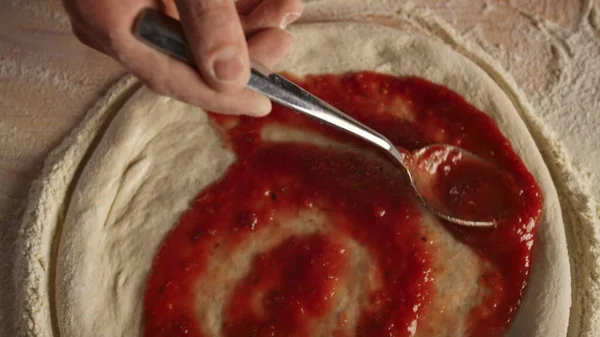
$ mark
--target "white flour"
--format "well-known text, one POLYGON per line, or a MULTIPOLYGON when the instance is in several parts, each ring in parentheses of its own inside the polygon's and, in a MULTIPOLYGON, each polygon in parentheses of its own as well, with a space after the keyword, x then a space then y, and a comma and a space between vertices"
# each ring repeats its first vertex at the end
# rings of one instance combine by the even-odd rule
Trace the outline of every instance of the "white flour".
POLYGON ((90 102, 96 101, 115 77, 116 70, 107 71, 104 65, 113 64, 106 58, 90 58, 93 52, 71 53, 77 43, 70 35, 67 15, 63 12, 60 0, 13 0, 0 2, 0 116, 0 158, 2 179, 0 188, 0 336, 16 336, 13 327, 19 316, 15 308, 17 290, 24 282, 21 275, 13 273, 16 258, 22 251, 14 245, 21 235, 19 227, 26 203, 30 182, 40 174, 44 161, 50 150, 58 145, 90 106, 90 102), (91 68, 73 67, 76 63, 87 63, 91 68), (64 116, 63 120, 54 116, 64 116))
MULTIPOLYGON (((567 234, 572 273, 573 302, 569 327, 569 336, 597 336, 600 331, 600 225, 598 204, 594 196, 600 196, 600 176, 577 170, 562 145, 569 145, 568 140, 578 139, 570 148, 582 147, 584 152, 576 152, 582 162, 587 162, 590 168, 600 166, 600 133, 594 131, 599 129, 585 124, 599 125, 600 121, 598 108, 600 97, 600 78, 598 53, 594 53, 600 46, 600 42, 588 21, 583 20, 580 27, 565 40, 557 39, 557 34, 552 34, 553 42, 551 50, 557 50, 564 46, 571 60, 557 65, 560 75, 544 89, 531 85, 525 87, 533 98, 533 109, 511 76, 491 57, 481 52, 481 44, 477 45, 460 37, 446 24, 430 16, 430 20, 422 20, 421 23, 441 34, 447 34, 447 39, 456 49, 461 50, 492 76, 512 98, 514 103, 521 107, 520 111, 539 147, 552 175, 560 198, 567 234), (586 132, 584 137, 573 137, 573 132, 586 132), (539 116, 528 113, 535 110, 540 111, 539 116), (551 130, 548 125, 561 126, 551 130)), ((537 28, 541 38, 548 38, 548 24, 536 20, 535 28, 528 32, 535 37, 537 28)), ((514 65, 511 70, 516 74, 522 74, 526 71, 514 65)), ((494 50, 503 52, 501 47, 494 50)))
POLYGON ((600 192, 600 174, 596 171, 600 164, 600 121, 600 38, 598 22, 598 3, 594 9, 594 1, 584 1, 576 26, 568 29, 561 28, 556 24, 513 6, 508 6, 531 24, 520 28, 531 44, 541 44, 549 46, 544 54, 542 49, 539 54, 530 54, 531 58, 521 58, 501 46, 491 46, 483 42, 482 29, 472 29, 466 35, 498 60, 504 68, 513 74, 539 115, 524 116, 543 153, 554 178, 561 202, 568 237, 573 279, 573 303, 569 332, 570 336, 596 336, 600 330, 600 211, 598 203, 600 192), (535 68, 541 62, 551 69, 541 81, 531 81, 529 69, 535 68), (564 148, 571 150, 568 155, 564 148))
MULTIPOLYGON (((571 161, 577 169, 584 167, 588 170, 577 170, 582 183, 589 186, 591 193, 596 196, 600 196, 600 175, 594 170, 599 166, 600 150, 600 132, 588 132, 600 129, 600 61, 600 31, 598 27, 598 7, 593 8, 594 1, 585 1, 582 5, 581 13, 574 27, 562 28, 558 24, 510 5, 504 9, 518 14, 523 22, 518 28, 523 36, 530 44, 545 47, 536 49, 536 53, 529 53, 527 58, 509 50, 506 46, 493 46, 484 42, 482 29, 477 28, 468 30, 466 35, 468 39, 475 40, 503 66, 513 76, 528 97, 544 124, 550 126, 555 138, 569 150, 571 161), (529 77, 543 74, 541 80, 533 80, 529 77), (538 71, 539 64, 544 66, 538 71)), ((527 48, 519 45, 515 48, 527 48)))
MULTIPOLYGON (((519 26, 518 32, 526 35, 526 40, 534 45, 550 41, 550 61, 541 54, 539 60, 534 56, 524 62, 501 45, 491 46, 483 42, 481 26, 467 27, 462 36, 451 26, 429 11, 408 3, 399 10, 395 1, 376 1, 390 6, 377 12, 365 10, 370 5, 362 2, 362 13, 347 11, 337 19, 356 19, 366 15, 381 17, 398 15, 425 31, 433 32, 484 69, 505 91, 518 108, 536 141, 552 175, 560 198, 567 233, 572 270, 573 303, 568 336, 597 336, 600 330, 600 210, 594 196, 600 196, 600 174, 580 171, 577 167, 595 168, 600 167, 600 112, 600 57, 600 33, 598 29, 598 7, 594 8, 591 1, 586 2, 579 23, 572 32, 561 31, 552 23, 546 22, 511 5, 496 5, 496 1, 485 1, 480 14, 493 12, 497 7, 506 6, 502 10, 513 10, 533 24, 523 32, 519 26), (547 62, 554 67, 543 88, 527 77, 532 74, 528 68, 542 62, 547 62), (519 78, 519 83, 524 83, 522 91, 511 76, 503 67, 519 78), (568 146, 576 160, 572 160, 563 147, 568 146), (531 102, 526 101, 527 94, 532 98, 531 102), (531 111, 539 111, 537 116, 531 111)), ((471 6, 471 1, 448 1, 445 6, 471 6)))
MULTIPOLYGON (((600 196, 600 174, 596 171, 581 171, 577 168, 586 167, 593 170, 600 167, 600 111, 600 36, 597 24, 591 20, 597 16, 597 10, 590 7, 583 12, 579 25, 572 31, 563 30, 552 23, 536 17, 531 18, 540 37, 549 40, 554 61, 556 77, 548 84, 547 90, 538 90, 530 85, 523 87, 535 104, 545 125, 562 125, 549 132, 540 127, 552 139, 559 140, 566 148, 577 149, 570 162, 562 147, 555 143, 548 147, 549 153, 559 160, 555 165, 563 179, 557 186, 563 200, 571 199, 563 204, 563 213, 568 221, 567 233, 570 240, 570 254, 572 259, 575 291, 574 306, 571 330, 572 335, 580 335, 584 331, 600 331, 599 316, 591 317, 586 313, 591 310, 599 311, 598 295, 600 291, 600 241, 598 216, 600 212, 597 201, 589 196, 600 196), (579 331, 578 324, 582 327, 579 331)), ((518 67, 508 68, 513 73, 518 73, 518 67)))
MULTIPOLYGON (((540 49, 539 58, 530 54, 523 59, 523 46, 488 45, 485 41, 485 32, 481 24, 458 28, 458 32, 428 11, 423 11, 412 5, 406 5, 402 11, 398 9, 397 1, 308 1, 306 20, 314 20, 325 15, 330 19, 361 19, 372 14, 381 17, 396 15, 406 18, 416 29, 433 32, 469 57, 492 76, 509 95, 520 111, 536 141, 553 176, 561 201, 564 220, 567 227, 573 279, 573 306, 570 325, 570 336, 596 336, 600 330, 600 239, 597 203, 592 196, 600 196, 600 175, 589 170, 600 167, 600 132, 589 132, 600 129, 600 51, 599 12, 592 1, 584 2, 578 25, 562 30, 558 25, 540 18, 512 5, 499 4, 500 1, 483 1, 480 15, 491 15, 496 11, 513 11, 522 17, 524 23, 520 32, 534 45, 548 45, 546 50, 540 49), (542 78, 543 85, 531 80, 532 74, 548 74, 542 78), (565 147, 569 149, 571 159, 566 155, 565 147), (587 167, 589 171, 581 171, 579 167, 587 167), (543 71, 531 72, 541 66, 543 71), (536 110, 537 116, 527 113, 536 110)), ((16 336, 12 322, 25 322, 26 330, 32 335, 38 335, 35 327, 51 320, 42 309, 47 295, 43 289, 27 292, 25 302, 38 310, 21 313, 11 295, 15 293, 15 286, 37 283, 49 284, 53 281, 48 275, 52 248, 47 245, 53 233, 43 226, 47 218, 62 216, 62 208, 53 202, 55 190, 65 192, 74 171, 72 165, 83 157, 85 150, 67 145, 88 142, 98 131, 102 121, 88 123, 88 129, 81 129, 47 159, 44 171, 45 178, 34 184, 30 198, 42 203, 29 205, 24 224, 28 225, 17 234, 16 230, 2 229, 0 240, 2 257, 0 326, 8 330, 0 331, 0 335, 16 336), (12 267, 13 247, 17 235, 21 239, 18 250, 19 268, 12 276, 3 272, 12 267), (38 259, 36 266, 30 263, 32 255, 38 259)), ((20 59, 16 43, 24 43, 27 49, 27 41, 15 41, 15 46, 0 46, 0 79, 23 78, 33 85, 44 81, 62 94, 79 95, 78 89, 98 82, 86 80, 84 69, 68 69, 68 61, 54 59, 52 65, 40 58, 31 59, 27 67, 20 59), (82 79, 83 83, 72 83, 73 78, 82 79), (60 64, 60 70, 55 70, 54 63, 60 64)), ((56 11, 59 1, 11 1, 11 5, 23 7, 25 13, 44 18, 55 23, 54 29, 68 27, 65 15, 56 11)), ((0 124, 1 142, 13 140, 13 146, 36 146, 35 142, 20 144, 14 142, 17 136, 11 127, 0 124)), ((22 105, 16 99, 0 104, 1 109, 21 109, 22 105)), ((51 43, 44 44, 42 38, 32 33, 32 45, 51 48, 51 43)), ((447 1, 442 7, 468 6, 471 1, 447 1)), ((67 103, 43 102, 35 107, 49 105, 69 108, 67 103)), ((6 216, 10 225, 21 212, 6 216)), ((453 18, 444 19, 454 24, 453 18)))

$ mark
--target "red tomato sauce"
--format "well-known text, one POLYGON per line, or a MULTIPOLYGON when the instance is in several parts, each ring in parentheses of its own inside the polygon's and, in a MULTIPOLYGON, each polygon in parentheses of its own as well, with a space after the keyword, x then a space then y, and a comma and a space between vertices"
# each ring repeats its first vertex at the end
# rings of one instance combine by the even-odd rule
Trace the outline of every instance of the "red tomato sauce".
MULTIPOLYGON (((432 245, 420 233, 421 209, 404 173, 384 168, 381 162, 355 153, 298 143, 266 143, 259 136, 265 125, 275 123, 320 133, 351 144, 361 144, 354 139, 274 104, 272 112, 267 118, 211 116, 217 125, 225 126, 225 143, 235 151, 237 160, 220 180, 201 192, 162 243, 153 263, 144 297, 144 337, 207 336, 197 319, 195 290, 204 277, 212 255, 216 248, 233 252, 262 230, 306 210, 317 210, 327 215, 327 225, 334 234, 320 233, 294 235, 252 258, 249 271, 235 286, 223 308, 221 332, 226 336, 309 336, 320 319, 335 309, 336 295, 344 280, 356 276, 349 272, 350 261, 343 242, 347 237, 365 248, 380 276, 380 286, 369 294, 356 323, 355 336, 410 336, 410 324, 421 317, 435 294, 431 283, 432 245)), ((541 194, 533 178, 491 119, 448 88, 414 77, 399 78, 368 72, 351 74, 308 76, 295 82, 391 139, 396 145, 412 150, 434 143, 450 144, 465 148, 506 172, 518 187, 521 198, 496 228, 467 228, 445 223, 446 228, 481 256, 498 267, 496 273, 482 275, 480 284, 494 290, 468 317, 469 336, 498 336, 506 331, 515 313, 527 282, 535 226, 541 210, 541 194)), ((495 178, 483 175, 477 186, 495 186, 495 178)), ((340 313, 339 330, 333 332, 334 337, 343 336, 344 313, 340 313)), ((470 174, 453 178, 462 181, 476 176, 477 170, 462 169, 470 174)))
POLYGON ((421 177, 416 182, 417 187, 424 176, 427 181, 424 186, 418 189, 430 206, 447 214, 465 220, 486 221, 495 222, 511 217, 515 214, 525 214, 529 205, 526 200, 521 200, 522 188, 513 178, 510 172, 499 169, 494 165, 458 148, 435 144, 422 149, 411 155, 409 163, 413 177, 421 177))

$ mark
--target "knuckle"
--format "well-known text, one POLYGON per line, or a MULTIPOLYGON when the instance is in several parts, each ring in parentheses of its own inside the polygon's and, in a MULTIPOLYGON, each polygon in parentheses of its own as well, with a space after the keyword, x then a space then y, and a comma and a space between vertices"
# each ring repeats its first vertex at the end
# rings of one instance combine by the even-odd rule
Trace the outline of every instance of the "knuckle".
POLYGON ((302 13, 303 9, 304 6, 302 1, 300 0, 283 0, 279 3, 279 7, 278 10, 282 13, 295 13, 299 14, 302 13))
POLYGON ((199 95, 189 90, 179 88, 171 82, 169 78, 155 77, 145 82, 146 86, 152 91, 160 95, 170 97, 179 101, 198 106, 202 107, 206 107, 208 102, 199 95))
POLYGON ((88 47, 96 50, 103 53, 107 54, 106 50, 96 43, 95 43, 93 39, 89 37, 87 33, 83 30, 74 25, 73 25, 71 30, 73 34, 79 42, 88 47))
POLYGON ((220 1, 203 1, 183 0, 186 4, 187 9, 193 16, 207 18, 223 18, 226 14, 230 12, 230 9, 234 8, 233 4, 230 0, 220 1))
POLYGON ((301 0, 284 0, 284 1, 288 7, 300 12, 303 8, 303 1, 301 0))
POLYGON ((78 13, 77 6, 77 2, 76 2, 72 0, 62 0, 62 3, 63 7, 68 15, 71 17, 76 17, 78 13))
POLYGON ((181 88, 181 90, 177 90, 173 97, 183 102, 208 110, 212 110, 219 99, 219 95, 217 93, 206 91, 201 88, 181 88))
POLYGON ((165 82, 165 81, 155 78, 149 78, 151 79, 144 80, 146 86, 152 91, 160 95, 166 96, 173 97, 172 93, 171 92, 165 82))
POLYGON ((81 29, 77 28, 75 25, 71 25, 71 30, 75 37, 82 43, 89 46, 89 42, 87 38, 81 29))

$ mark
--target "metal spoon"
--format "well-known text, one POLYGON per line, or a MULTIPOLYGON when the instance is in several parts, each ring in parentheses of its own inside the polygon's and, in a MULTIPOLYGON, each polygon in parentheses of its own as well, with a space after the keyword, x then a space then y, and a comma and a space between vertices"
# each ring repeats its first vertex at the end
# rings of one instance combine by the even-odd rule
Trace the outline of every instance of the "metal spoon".
MULTIPOLYGON (((443 198, 436 194, 433 184, 438 176, 437 171, 419 169, 428 165, 412 165, 411 163, 427 163, 430 155, 434 159, 438 158, 440 152, 449 151, 453 153, 459 153, 461 158, 476 162, 483 161, 473 154, 451 145, 436 145, 432 147, 426 147, 411 153, 394 145, 386 137, 357 121, 281 76, 259 68, 255 65, 251 71, 248 87, 266 96, 274 102, 311 117, 323 123, 356 136, 384 151, 396 164, 406 170, 412 185, 420 199, 426 207, 439 217, 456 224, 465 226, 484 227, 495 225, 495 220, 488 217, 485 219, 469 218, 464 215, 457 217, 453 210, 455 206, 446 204, 443 198)), ((185 38, 179 22, 153 9, 146 9, 139 16, 134 29, 137 38, 153 47, 174 57, 190 65, 194 66, 192 59, 189 55, 185 38)))

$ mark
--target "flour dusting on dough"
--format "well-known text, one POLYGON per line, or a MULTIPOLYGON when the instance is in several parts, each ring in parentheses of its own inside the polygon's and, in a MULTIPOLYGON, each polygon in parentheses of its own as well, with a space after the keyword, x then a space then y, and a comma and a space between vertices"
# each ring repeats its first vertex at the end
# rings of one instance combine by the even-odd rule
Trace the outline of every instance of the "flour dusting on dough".
MULTIPOLYGON (((302 20, 319 20, 323 18, 360 20, 377 18, 393 25, 402 22, 401 26, 448 45, 471 60, 494 80, 509 97, 534 137, 557 187, 568 232, 573 266, 574 304, 570 325, 570 336, 594 336, 599 330, 600 290, 597 283, 599 261, 596 206, 588 191, 582 185, 576 171, 565 158, 564 151, 555 140, 554 134, 546 129, 510 76, 503 71, 494 60, 476 46, 466 42, 455 33, 453 29, 426 11, 421 11, 413 5, 400 6, 394 1, 383 1, 388 7, 377 11, 369 10, 369 2, 343 1, 307 1, 307 11, 302 20)), ((19 245, 24 253, 16 264, 23 281, 20 287, 20 296, 17 306, 24 314, 17 323, 19 335, 39 337, 54 336, 56 331, 52 293, 48 286, 53 283, 51 252, 52 236, 60 226, 64 214, 63 203, 69 198, 56 196, 65 196, 68 189, 68 182, 75 177, 79 164, 97 134, 101 131, 102 122, 110 113, 112 105, 119 101, 116 96, 131 88, 131 80, 127 86, 118 87, 103 103, 108 106, 100 106, 91 111, 82 125, 46 160, 45 176, 34 185, 27 213, 23 223, 19 245)), ((339 69, 358 70, 369 63, 368 59, 359 59, 350 63, 343 57, 333 57, 330 68, 321 67, 320 72, 327 72, 339 69)), ((561 336, 563 319, 558 319, 560 328, 554 330, 547 320, 539 322, 534 315, 531 324, 545 324, 548 330, 540 332, 534 336, 561 336)), ((385 60, 390 50, 376 46, 355 44, 353 49, 373 48, 371 57, 385 60)), ((453 79, 441 77, 434 69, 421 69, 420 76, 435 77, 442 82, 453 79)), ((395 73, 395 65, 384 61, 376 65, 374 70, 395 73)), ((479 95, 485 95, 485 91, 464 83, 462 88, 472 94, 471 100, 479 95)), ((415 53, 429 53, 427 44, 415 44, 415 53)), ((479 108, 485 111, 499 107, 478 101, 479 108)), ((540 308, 538 313, 540 317, 549 317, 553 315, 540 308)), ((306 73, 314 71, 313 64, 302 69, 306 73)), ((462 76, 465 69, 457 68, 455 76, 462 76)), ((560 214, 556 209, 545 209, 553 215, 560 214)), ((300 58, 309 56, 301 54, 291 56, 300 58)), ((549 303, 560 306, 565 303, 549 303)), ((535 293, 539 297, 545 293, 535 293)), ((441 64, 448 62, 440 59, 441 64)))

